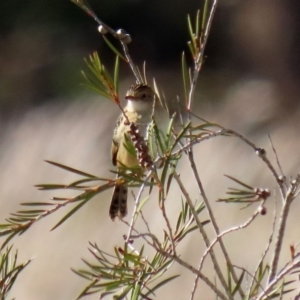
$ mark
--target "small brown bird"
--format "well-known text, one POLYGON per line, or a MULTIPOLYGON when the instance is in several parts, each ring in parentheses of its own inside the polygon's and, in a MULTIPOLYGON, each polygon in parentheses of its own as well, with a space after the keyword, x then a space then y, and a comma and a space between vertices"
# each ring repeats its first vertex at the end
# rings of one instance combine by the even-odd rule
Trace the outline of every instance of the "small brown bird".
MULTIPOLYGON (((144 138, 145 138, 147 131, 147 126, 151 121, 152 112, 155 99, 155 93, 152 88, 147 85, 141 84, 134 85, 127 91, 125 99, 127 100, 127 104, 124 108, 124 112, 126 115, 129 122, 135 124, 139 131, 139 135, 144 138)), ((130 167, 134 167, 140 165, 136 157, 129 153, 125 146, 126 139, 125 134, 129 140, 130 138, 128 131, 130 130, 129 125, 123 113, 119 117, 114 132, 111 152, 112 156, 112 163, 119 168, 123 166, 130 167)), ((127 199, 128 189, 126 185, 122 184, 123 185, 116 185, 113 191, 109 213, 110 218, 113 220, 117 217, 122 218, 127 215, 127 199)))

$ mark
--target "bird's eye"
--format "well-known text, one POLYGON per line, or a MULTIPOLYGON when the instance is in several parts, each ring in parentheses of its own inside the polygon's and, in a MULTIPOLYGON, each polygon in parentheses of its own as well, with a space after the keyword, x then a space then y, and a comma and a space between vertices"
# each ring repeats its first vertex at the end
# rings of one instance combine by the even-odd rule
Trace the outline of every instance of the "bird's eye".
POLYGON ((146 93, 143 93, 141 96, 142 99, 145 99, 146 97, 146 93))

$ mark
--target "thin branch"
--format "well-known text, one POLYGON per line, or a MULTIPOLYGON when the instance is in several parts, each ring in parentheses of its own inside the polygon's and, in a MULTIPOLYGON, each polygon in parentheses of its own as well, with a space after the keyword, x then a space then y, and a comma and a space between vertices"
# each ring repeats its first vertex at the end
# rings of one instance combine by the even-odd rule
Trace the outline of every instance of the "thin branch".
POLYGON ((274 210, 274 217, 272 225, 272 229, 270 235, 268 243, 264 252, 259 262, 258 263, 257 267, 255 271, 249 288, 249 291, 250 293, 254 285, 255 281, 255 279, 259 271, 259 268, 262 263, 264 260, 269 250, 273 240, 273 235, 274 237, 276 223, 277 217, 277 201, 275 202, 276 206, 274 210))
POLYGON ((284 174, 280 163, 279 158, 277 154, 277 152, 274 146, 270 135, 268 133, 268 137, 273 151, 276 159, 277 164, 279 168, 281 174, 284 178, 284 174))
POLYGON ((193 99, 194 99, 194 95, 198 79, 199 73, 201 69, 204 55, 204 51, 206 46, 209 34, 211 29, 213 18, 215 14, 216 9, 218 2, 218 0, 214 0, 211 8, 208 20, 206 25, 202 44, 198 55, 194 62, 194 70, 193 77, 190 88, 188 102, 187 110, 191 112, 191 107, 193 99))
MULTIPOLYGON (((131 235, 131 238, 135 239, 140 238, 140 237, 144 239, 146 243, 152 247, 158 252, 166 257, 171 259, 175 261, 182 266, 190 271, 195 274, 198 274, 200 279, 204 281, 214 292, 217 296, 224 300, 228 300, 228 298, 218 289, 217 289, 216 285, 211 282, 208 278, 196 269, 191 265, 186 262, 176 255, 173 254, 167 251, 163 250, 161 244, 155 235, 148 233, 139 233, 136 229, 132 229, 138 234, 136 235, 131 235), (147 237, 150 237, 154 243, 150 243, 147 237)), ((127 222, 123 220, 121 221, 129 226, 130 226, 128 222, 127 222)))
POLYGON ((134 64, 132 59, 129 53, 129 49, 128 48, 127 43, 126 43, 122 40, 119 41, 121 42, 124 52, 125 56, 127 59, 131 69, 135 77, 138 84, 142 84, 143 83, 143 79, 141 78, 140 74, 137 69, 136 65, 134 64))
POLYGON ((254 275, 250 274, 252 273, 248 271, 244 268, 234 265, 233 266, 233 267, 241 270, 248 274, 252 279, 254 281, 259 285, 264 292, 266 291, 264 289, 260 282, 257 281, 254 275))
MULTIPOLYGON (((99 185, 94 187, 85 188, 85 192, 77 196, 70 198, 52 198, 52 200, 57 201, 64 201, 61 203, 55 204, 55 202, 38 203, 36 204, 41 206, 48 205, 53 207, 50 209, 44 209, 39 211, 37 215, 28 216, 26 219, 21 217, 25 217, 19 213, 11 214, 12 216, 17 217, 12 222, 11 218, 7 219, 8 223, 4 228, 6 228, 0 232, 0 236, 10 235, 2 245, 1 249, 8 243, 10 239, 16 235, 24 233, 27 230, 34 224, 40 220, 54 213, 60 209, 70 204, 82 201, 82 205, 83 203, 88 201, 94 196, 100 192, 110 188, 115 185, 115 181, 109 181, 103 185, 99 185)), ((68 213, 53 229, 57 227, 63 222, 67 219, 68 213)), ((24 203, 24 205, 32 205, 32 203, 24 203)))
POLYGON ((104 30, 103 35, 107 32, 109 33, 116 39, 120 42, 123 48, 124 54, 127 59, 127 61, 136 79, 138 84, 139 84, 143 83, 143 79, 141 78, 140 74, 131 57, 129 53, 129 50, 127 44, 131 42, 131 38, 129 34, 124 31, 126 30, 120 29, 116 31, 99 19, 92 9, 89 6, 86 0, 70 0, 84 10, 87 14, 93 18, 98 24, 104 28, 104 30))
MULTIPOLYGON (((185 197, 188 204, 195 220, 201 234, 206 245, 206 247, 209 247, 210 243, 210 242, 206 233, 204 229, 204 227, 199 219, 197 212, 196 212, 192 201, 180 178, 180 177, 177 172, 174 172, 174 177, 178 184, 182 192, 185 197)), ((229 298, 229 299, 233 299, 222 273, 214 252, 212 248, 209 252, 210 255, 216 272, 220 281, 226 292, 229 298)))
POLYGON ((268 283, 272 282, 275 278, 279 261, 279 258, 281 251, 284 235, 288 216, 289 210, 292 202, 295 197, 295 193, 296 193, 300 183, 300 175, 298 174, 295 181, 294 179, 290 184, 289 190, 287 192, 286 199, 285 199, 283 207, 282 207, 280 219, 277 239, 275 245, 274 254, 272 260, 269 278, 268 283))
POLYGON ((128 243, 131 237, 132 232, 136 219, 137 211, 140 201, 143 191, 145 188, 146 184, 148 180, 151 176, 152 172, 152 170, 150 170, 147 175, 143 183, 140 188, 136 198, 135 197, 135 202, 134 209, 132 214, 131 221, 128 232, 126 240, 126 243, 128 243))
POLYGON ((181 145, 181 148, 172 153, 172 155, 176 156, 185 152, 191 148, 191 147, 204 141, 207 140, 211 139, 211 138, 224 135, 225 132, 226 134, 226 130, 224 129, 210 133, 207 133, 207 135, 203 136, 200 138, 193 138, 189 140, 189 142, 184 145, 181 145))
POLYGON ((257 155, 264 161, 269 169, 273 175, 274 176, 279 188, 281 195, 282 199, 284 199, 286 194, 284 185, 280 177, 277 173, 275 169, 267 157, 266 154, 265 150, 258 147, 253 143, 242 135, 238 133, 233 130, 228 130, 227 128, 227 133, 231 134, 241 139, 242 140, 252 148, 256 151, 257 155))
MULTIPOLYGON (((196 181, 199 192, 202 197, 204 202, 214 229, 217 236, 220 234, 220 231, 212 210, 210 203, 207 197, 202 184, 194 159, 193 153, 194 152, 190 151, 188 153, 188 157, 190 162, 193 174, 196 181)), ((221 237, 218 239, 220 246, 226 261, 228 267, 236 284, 237 284, 238 280, 238 278, 232 266, 232 263, 229 257, 229 255, 221 237)), ((239 291, 239 292, 242 298, 244 298, 244 292, 243 292, 241 287, 240 286, 239 291)), ((209 247, 209 244, 205 246, 209 247)))
POLYGON ((300 259, 299 257, 300 255, 297 255, 294 259, 292 263, 288 263, 286 268, 285 268, 275 277, 269 282, 267 288, 266 286, 265 291, 260 294, 256 299, 257 300, 261 300, 271 292, 272 292, 273 288, 287 275, 291 273, 295 268, 299 268, 300 266, 300 259), (295 259, 298 258, 297 260, 295 259))
MULTIPOLYGON (((223 237, 228 234, 245 228, 249 226, 256 218, 260 213, 258 208, 253 215, 243 224, 237 226, 224 231, 217 236, 216 238, 206 250, 201 259, 199 266, 199 271, 201 271, 205 259, 211 249, 219 242, 220 242, 223 237)), ((263 205, 265 201, 263 201, 262 205, 263 205)))
POLYGON ((165 204, 165 199, 162 199, 162 213, 166 223, 169 233, 170 237, 169 236, 172 246, 172 248, 174 255, 178 255, 176 253, 176 248, 174 240, 172 228, 169 220, 166 213, 165 204))
POLYGON ((273 175, 278 185, 281 195, 281 199, 285 199, 286 192, 285 191, 285 187, 280 177, 277 173, 275 169, 267 157, 265 151, 257 146, 245 137, 242 135, 238 133, 233 130, 224 128, 218 125, 218 126, 222 128, 223 129, 210 133, 209 133, 205 136, 200 138, 196 138, 190 139, 190 141, 185 145, 178 150, 171 154, 174 155, 180 154, 188 150, 193 146, 205 140, 208 140, 214 137, 219 136, 225 135, 227 134, 232 135, 242 140, 254 150, 267 166, 273 175))
MULTIPOLYGON (((216 295, 217 296, 224 300, 228 300, 228 299, 208 278, 192 266, 184 261, 180 258, 179 257, 169 253, 169 252, 162 250, 164 249, 156 248, 157 251, 167 257, 172 259, 182 266, 189 270, 193 273, 198 275, 200 279, 204 282, 213 290, 216 295)), ((232 300, 232 296, 228 297, 232 300)))

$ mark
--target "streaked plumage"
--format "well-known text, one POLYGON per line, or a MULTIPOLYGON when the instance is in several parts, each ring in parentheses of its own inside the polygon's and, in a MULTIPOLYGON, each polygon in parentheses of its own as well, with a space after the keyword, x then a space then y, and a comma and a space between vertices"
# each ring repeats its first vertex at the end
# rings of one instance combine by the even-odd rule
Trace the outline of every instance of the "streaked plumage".
MULTIPOLYGON (((147 129, 147 125, 150 123, 151 119, 153 105, 155 98, 155 93, 148 85, 134 85, 127 91, 126 96, 127 104, 124 109, 124 111, 130 123, 136 124, 142 137, 145 137, 147 129)), ((124 166, 129 167, 133 167, 138 165, 138 160, 129 153, 128 152, 124 145, 125 140, 124 135, 126 134, 129 139, 130 137, 127 133, 129 129, 125 116, 122 113, 117 121, 116 127, 114 131, 111 154, 112 154, 112 162, 114 166, 120 167, 124 166)), ((127 213, 127 198, 128 190, 126 185, 116 185, 113 191, 109 214, 111 219, 114 220, 117 216, 122 219, 127 213)))

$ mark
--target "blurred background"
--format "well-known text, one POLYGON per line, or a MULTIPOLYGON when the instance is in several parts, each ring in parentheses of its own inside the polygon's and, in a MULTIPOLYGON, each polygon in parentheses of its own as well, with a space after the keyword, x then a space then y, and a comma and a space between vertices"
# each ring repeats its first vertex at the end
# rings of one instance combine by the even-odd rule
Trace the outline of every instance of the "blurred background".
MULTIPOLYGON (((94 51, 98 51, 107 68, 111 68, 114 58, 97 31, 97 24, 74 4, 67 0, 15 1, 0 1, 0 194, 1 204, 0 217, 2 224, 8 214, 19 209, 19 202, 42 201, 62 194, 39 192, 32 186, 39 183, 68 183, 78 177, 56 169, 42 161, 48 159, 100 176, 111 176, 110 151, 111 136, 119 111, 114 105, 80 86, 83 81, 80 71, 86 68, 83 59, 94 51)), ((299 169, 299 154, 300 34, 299 1, 220 0, 207 46, 205 63, 199 79, 194 106, 196 111, 201 117, 234 129, 250 138, 259 146, 265 148, 275 162, 267 135, 270 134, 286 176, 294 176, 299 169)), ((127 230, 121 222, 112 223, 108 218, 110 191, 93 200, 70 220, 54 231, 49 231, 67 210, 41 221, 14 242, 23 260, 35 258, 20 277, 11 293, 11 297, 34 300, 74 299, 84 287, 85 282, 72 273, 69 269, 82 267, 81 257, 88 258, 88 240, 104 246, 110 251, 113 246, 122 244, 122 236, 127 230)), ((177 95, 183 99, 180 56, 187 47, 188 34, 186 17, 189 13, 193 20, 202 2, 193 0, 178 1, 106 0, 89 0, 90 5, 101 19, 115 29, 123 28, 131 34, 133 41, 130 45, 131 54, 138 66, 147 61, 148 79, 155 77, 171 106, 177 95)), ((196 148, 197 161, 203 181, 223 229, 240 223, 252 212, 224 205, 216 204, 215 200, 224 195, 229 182, 222 175, 229 174, 240 178, 252 185, 273 189, 276 185, 265 166, 244 144, 233 139, 223 138, 204 143, 196 148)), ((232 253, 239 263, 247 262, 249 269, 252 263, 248 257, 249 245, 243 249, 233 244, 236 240, 248 242, 249 236, 253 235, 251 258, 260 257, 263 245, 271 230, 272 212, 258 222, 257 228, 235 235, 232 240, 228 239, 232 253)), ((194 277, 183 272, 181 279, 177 279, 177 291, 173 285, 158 292, 158 300, 176 292, 178 299, 188 299, 194 277)), ((182 253, 196 265, 203 245, 197 234, 182 253)), ((295 209, 288 230, 288 245, 299 240, 299 219, 295 209)), ((135 80, 127 66, 122 65, 120 96, 135 80)), ((180 170, 194 198, 199 198, 189 170, 182 165, 180 170)), ((156 219, 157 205, 155 200, 149 204, 149 216, 157 230, 162 229, 156 219)), ((175 188, 170 201, 170 214, 179 207, 178 192, 175 188)), ((199 297, 208 291, 206 286, 201 286, 199 297)), ((174 275, 182 270, 174 267, 174 275)), ((288 260, 289 253, 287 248, 284 252, 288 260)))

